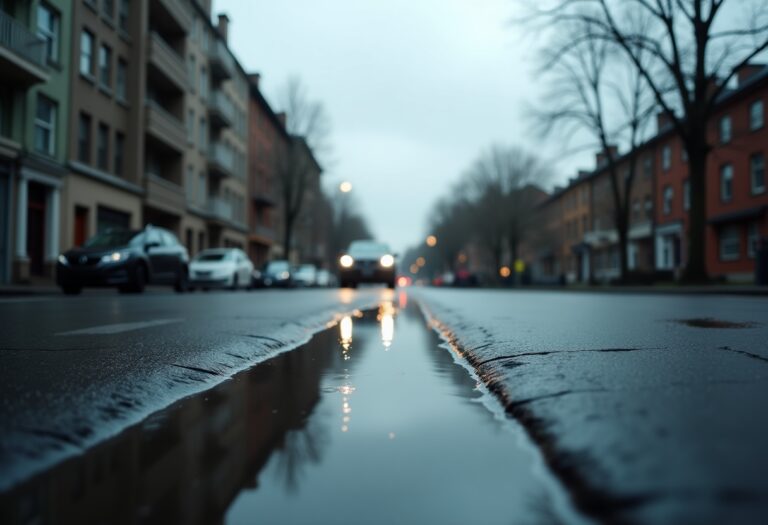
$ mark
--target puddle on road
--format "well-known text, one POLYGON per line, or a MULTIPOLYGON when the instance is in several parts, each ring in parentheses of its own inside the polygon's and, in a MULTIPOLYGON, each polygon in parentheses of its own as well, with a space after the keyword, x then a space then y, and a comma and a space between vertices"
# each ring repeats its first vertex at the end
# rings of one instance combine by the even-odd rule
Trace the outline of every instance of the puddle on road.
POLYGON ((736 322, 720 320, 712 318, 693 318, 691 319, 677 319, 672 321, 687 326, 697 328, 720 329, 736 329, 753 328, 756 324, 747 322, 736 322))
POLYGON ((76 458, 67 461, 0 498, 1 523, 282 523, 311 524, 436 523, 530 524, 571 522, 575 519, 559 486, 549 477, 521 429, 512 422, 499 420, 486 406, 488 401, 468 372, 454 361, 414 307, 399 310, 385 302, 378 312, 343 319, 338 326, 318 334, 308 345, 271 359, 205 393, 185 399, 76 458))

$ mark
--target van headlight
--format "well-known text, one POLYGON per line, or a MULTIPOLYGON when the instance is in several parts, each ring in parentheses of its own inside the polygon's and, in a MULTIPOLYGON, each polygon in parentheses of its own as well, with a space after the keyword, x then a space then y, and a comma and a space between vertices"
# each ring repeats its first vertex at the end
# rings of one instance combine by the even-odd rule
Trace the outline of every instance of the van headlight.
POLYGON ((129 254, 126 252, 121 252, 117 251, 110 254, 107 254, 101 257, 100 262, 104 264, 110 264, 119 262, 123 261, 127 259, 129 254))
POLYGON ((341 266, 345 268, 349 268, 353 266, 354 262, 354 260, 350 255, 346 254, 340 258, 340 262, 341 266))
POLYGON ((69 265, 69 262, 66 257, 62 254, 60 254, 57 259, 60 264, 67 266, 69 265))
POLYGON ((393 256, 389 254, 385 254, 387 255, 383 255, 380 259, 380 265, 386 268, 389 268, 393 266, 395 261, 393 256))

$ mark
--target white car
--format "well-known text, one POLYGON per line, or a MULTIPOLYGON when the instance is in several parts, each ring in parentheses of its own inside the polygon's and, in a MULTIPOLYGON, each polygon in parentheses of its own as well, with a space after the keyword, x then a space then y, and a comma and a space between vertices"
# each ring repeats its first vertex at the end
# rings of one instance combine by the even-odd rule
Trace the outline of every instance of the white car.
POLYGON ((317 269, 314 265, 306 264, 298 267, 293 273, 293 278, 295 286, 312 287, 317 286, 317 269))
POLYGON ((206 249, 196 255, 189 264, 189 283, 191 287, 199 287, 205 290, 209 288, 229 288, 234 290, 240 288, 250 288, 252 275, 254 268, 252 263, 242 250, 235 248, 206 249))

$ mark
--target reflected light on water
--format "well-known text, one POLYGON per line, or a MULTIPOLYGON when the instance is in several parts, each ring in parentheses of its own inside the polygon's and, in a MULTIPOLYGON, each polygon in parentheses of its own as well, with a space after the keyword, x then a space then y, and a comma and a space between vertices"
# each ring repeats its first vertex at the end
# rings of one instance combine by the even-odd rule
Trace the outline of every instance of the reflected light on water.
POLYGON ((408 296, 406 292, 402 291, 400 291, 398 295, 398 308, 400 309, 404 309, 407 307, 408 303, 408 296))
POLYGON ((390 347, 394 338, 394 318, 396 311, 392 301, 385 301, 381 303, 377 317, 381 327, 381 335, 382 343, 387 350, 390 347))
POLYGON ((352 343, 353 327, 353 322, 351 316, 344 316, 339 324, 340 330, 340 341, 345 354, 345 359, 347 358, 346 353, 350 348, 352 343))
POLYGON ((339 298, 342 304, 350 304, 354 296, 354 290, 347 288, 343 288, 339 290, 339 298))

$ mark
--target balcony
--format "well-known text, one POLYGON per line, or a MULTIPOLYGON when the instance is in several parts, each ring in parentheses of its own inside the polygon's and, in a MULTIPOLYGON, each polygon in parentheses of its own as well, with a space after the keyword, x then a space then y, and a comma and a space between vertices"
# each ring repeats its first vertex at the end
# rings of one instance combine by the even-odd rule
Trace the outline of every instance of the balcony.
POLYGON ((25 26, 0 9, 0 76, 3 80, 4 85, 17 85, 23 87, 28 87, 37 83, 46 82, 49 77, 45 60, 45 43, 25 26))
POLYGON ((211 72, 212 76, 218 80, 225 80, 231 78, 234 73, 235 67, 234 59, 223 41, 216 39, 211 46, 209 55, 211 72))
POLYGON ((253 189, 251 193, 251 198, 254 204, 258 207, 274 207, 277 201, 277 197, 274 190, 265 191, 260 189, 253 189))
POLYGON ((167 148, 172 150, 180 154, 184 152, 187 146, 187 133, 182 121, 161 107, 155 102, 148 100, 146 104, 145 123, 146 121, 146 133, 167 148))
POLYGON ((220 143, 212 143, 209 149, 208 158, 209 174, 223 178, 235 175, 235 156, 233 151, 229 148, 220 143))
POLYGON ((191 10, 187 7, 187 3, 181 0, 159 0, 150 2, 151 14, 152 19, 157 22, 169 26, 162 28, 168 31, 187 34, 189 32, 193 22, 191 10))
POLYGON ((251 237, 256 240, 267 241, 267 243, 272 243, 276 241, 277 235, 275 228, 267 226, 261 225, 257 225, 252 228, 251 234, 252 233, 251 237))
POLYGON ((164 211, 174 215, 179 215, 183 214, 185 206, 185 195, 182 187, 156 174, 148 173, 145 178, 145 193, 146 204, 150 207, 164 211))
POLYGON ((210 196, 208 203, 208 211, 213 218, 226 222, 233 222, 233 209, 231 203, 230 203, 219 197, 215 196, 210 196))
POLYGON ((209 100, 209 120, 212 126, 219 128, 229 127, 233 124, 235 116, 235 108, 232 102, 227 98, 223 92, 215 90, 209 100))
POLYGON ((184 92, 188 87, 188 77, 186 67, 183 58, 167 43, 157 33, 152 32, 148 39, 148 58, 149 62, 153 67, 150 73, 151 81, 158 87, 179 92, 184 92))

